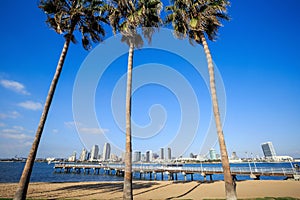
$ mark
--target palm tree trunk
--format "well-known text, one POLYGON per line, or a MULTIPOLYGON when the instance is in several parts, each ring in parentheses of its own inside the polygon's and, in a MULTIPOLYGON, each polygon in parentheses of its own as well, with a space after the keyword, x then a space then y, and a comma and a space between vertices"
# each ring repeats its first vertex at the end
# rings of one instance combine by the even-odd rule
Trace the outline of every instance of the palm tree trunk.
POLYGON ((210 81, 210 85, 211 95, 213 107, 213 111, 215 119, 219 144, 223 169, 225 186, 226 195, 226 199, 230 199, 234 200, 237 199, 236 192, 236 185, 232 178, 230 170, 229 160, 224 137, 220 116, 218 103, 216 91, 215 81, 214 68, 210 51, 204 35, 202 32, 201 37, 202 45, 203 45, 207 60, 208 64, 208 68, 210 81))
MULTIPOLYGON (((61 53, 59 61, 57 65, 56 71, 49 89, 47 98, 45 103, 43 112, 41 116, 40 120, 36 133, 36 135, 34 140, 29 154, 25 165, 20 179, 19 184, 14 197, 14 200, 25 200, 32 170, 36 156, 38 148, 42 134, 49 110, 54 94, 62 69, 68 50, 71 39, 72 38, 68 37, 65 42, 61 53)), ((70 35, 72 35, 72 31, 70 35)))
POLYGON ((131 102, 132 82, 132 73, 133 59, 134 45, 131 41, 130 45, 128 57, 127 81, 126 102, 126 140, 125 161, 125 174, 124 178, 123 199, 125 200, 131 200, 133 199, 132 188, 132 153, 131 132, 131 102))

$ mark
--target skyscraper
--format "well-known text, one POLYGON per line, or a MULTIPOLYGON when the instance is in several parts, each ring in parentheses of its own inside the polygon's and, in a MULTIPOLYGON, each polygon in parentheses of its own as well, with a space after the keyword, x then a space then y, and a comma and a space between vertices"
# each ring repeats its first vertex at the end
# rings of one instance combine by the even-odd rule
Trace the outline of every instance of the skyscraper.
POLYGON ((272 158, 276 157, 275 149, 274 148, 272 142, 265 142, 267 143, 262 143, 261 145, 263 152, 264 156, 267 158, 272 158))
POLYGON ((168 148, 168 160, 171 160, 172 159, 171 154, 171 148, 168 148))
POLYGON ((109 143, 105 143, 103 149, 103 161, 106 161, 110 159, 110 156, 111 148, 109 143))
POLYGON ((90 160, 91 154, 91 152, 87 151, 87 155, 86 160, 90 160))
POLYGON ((98 145, 94 145, 92 148, 91 152, 90 161, 94 161, 98 160, 98 157, 99 149, 98 145))
POLYGON ((87 150, 84 148, 83 147, 79 160, 80 161, 82 162, 87 160, 87 150))
POLYGON ((163 160, 164 160, 164 148, 159 149, 161 150, 160 153, 160 159, 163 160))
POLYGON ((146 152, 146 162, 152 162, 153 158, 153 154, 151 150, 150 150, 146 152))
POLYGON ((235 160, 239 159, 236 152, 232 152, 231 159, 235 160))
POLYGON ((76 160, 76 151, 74 151, 72 155, 72 157, 71 155, 68 159, 69 162, 75 162, 76 160))
POLYGON ((147 154, 143 153, 141 155, 141 160, 142 162, 146 162, 146 155, 147 154))
POLYGON ((216 160, 217 158, 215 149, 211 148, 209 151, 210 159, 212 160, 216 160))
POLYGON ((141 151, 135 151, 133 155, 133 162, 137 162, 141 161, 141 151))

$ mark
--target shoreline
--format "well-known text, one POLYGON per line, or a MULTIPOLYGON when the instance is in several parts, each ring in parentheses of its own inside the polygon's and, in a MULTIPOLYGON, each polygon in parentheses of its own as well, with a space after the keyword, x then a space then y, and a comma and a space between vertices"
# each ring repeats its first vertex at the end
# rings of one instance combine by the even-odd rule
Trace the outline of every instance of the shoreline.
MULTIPOLYGON (((133 189, 134 199, 146 200, 147 199, 187 199, 225 199, 225 189, 223 181, 205 182, 196 181, 184 182, 179 181, 175 182, 171 181, 133 181, 133 189)), ((28 190, 27 198, 40 199, 118 199, 122 199, 123 183, 122 181, 118 181, 114 182, 76 182, 52 183, 38 182, 30 183, 28 190)), ((266 197, 291 197, 300 199, 300 181, 288 180, 249 180, 245 181, 237 181, 237 194, 239 199, 266 197)), ((13 198, 18 183, 0 183, 0 198, 13 198)))

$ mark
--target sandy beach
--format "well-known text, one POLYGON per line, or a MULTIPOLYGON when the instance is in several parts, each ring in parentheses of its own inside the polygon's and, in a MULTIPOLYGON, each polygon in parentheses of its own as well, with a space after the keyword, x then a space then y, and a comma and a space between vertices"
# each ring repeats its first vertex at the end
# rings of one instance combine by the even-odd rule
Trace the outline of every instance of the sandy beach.
MULTIPOLYGON (((208 199, 225 198, 224 181, 217 181, 212 183, 192 182, 180 182, 162 181, 158 182, 152 181, 135 181, 133 185, 134 189, 134 199, 144 200, 149 199, 208 199)), ((123 182, 73 182, 71 183, 31 183, 28 190, 27 198, 42 199, 122 199, 122 194, 123 182)), ((246 199, 260 197, 289 197, 300 198, 300 181, 287 180, 283 181, 266 181, 268 180, 258 181, 251 180, 237 182, 237 190, 238 198, 246 199)), ((18 184, 15 183, 0 183, 0 198, 12 198, 18 184)))

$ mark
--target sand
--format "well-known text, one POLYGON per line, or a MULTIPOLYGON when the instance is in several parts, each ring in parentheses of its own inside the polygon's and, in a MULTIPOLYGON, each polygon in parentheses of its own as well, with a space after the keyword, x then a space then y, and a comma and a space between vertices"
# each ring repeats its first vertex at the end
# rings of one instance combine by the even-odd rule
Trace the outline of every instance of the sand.
MULTIPOLYGON (((195 182, 197 181, 189 182, 154 181, 135 181, 133 185, 134 191, 134 199, 138 200, 157 199, 210 199, 225 198, 224 185, 224 181, 218 181, 209 183, 195 182)), ((28 191, 27 198, 40 199, 122 199, 123 182, 73 182, 71 183, 30 183, 28 191)), ((259 181, 255 180, 237 182, 237 190, 238 198, 247 199, 245 198, 270 197, 289 197, 300 198, 300 181, 286 180, 282 181, 268 180, 263 180, 259 181)), ((12 198, 16 189, 17 185, 16 183, 0 183, 0 198, 12 198)))

